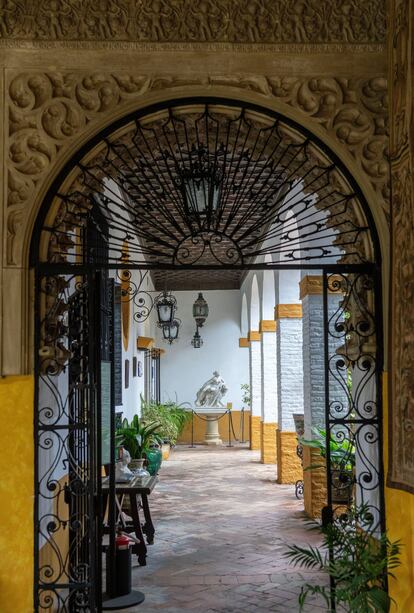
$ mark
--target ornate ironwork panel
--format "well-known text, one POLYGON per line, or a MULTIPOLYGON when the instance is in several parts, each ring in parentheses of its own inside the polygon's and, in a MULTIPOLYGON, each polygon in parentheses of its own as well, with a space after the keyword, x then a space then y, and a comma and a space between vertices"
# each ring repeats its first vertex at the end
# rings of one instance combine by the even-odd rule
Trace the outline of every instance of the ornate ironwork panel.
POLYGON ((378 303, 375 271, 324 273, 325 353, 326 434, 328 505, 334 514, 337 508, 342 512, 350 503, 367 506, 372 518, 369 529, 378 534, 384 527, 381 394, 380 377, 382 366, 382 342, 378 303), (332 314, 328 314, 328 295, 338 295, 337 310, 332 314))
POLYGON ((98 525, 96 504, 98 499, 97 460, 97 409, 95 360, 96 354, 93 307, 93 292, 90 278, 85 275, 58 275, 38 276, 36 359, 37 381, 36 385, 37 407, 35 420, 36 438, 36 468, 35 550, 36 556, 35 607, 37 611, 48 610, 76 613, 95 610, 97 589, 100 594, 100 557, 96 554, 98 525))
POLYGON ((352 178, 340 162, 315 137, 287 118, 261 108, 217 99, 194 99, 157 106, 129 116, 100 136, 78 155, 69 178, 65 172, 65 188, 50 194, 50 211, 39 230, 49 245, 40 258, 52 262, 89 260, 105 265, 108 254, 110 264, 128 263, 132 266, 213 266, 245 267, 257 261, 289 264, 375 261, 375 250, 368 208, 352 178), (85 238, 85 226, 97 228, 85 238), (102 249, 102 240, 106 240, 106 249, 102 249), (104 251, 105 261, 99 261, 104 251))

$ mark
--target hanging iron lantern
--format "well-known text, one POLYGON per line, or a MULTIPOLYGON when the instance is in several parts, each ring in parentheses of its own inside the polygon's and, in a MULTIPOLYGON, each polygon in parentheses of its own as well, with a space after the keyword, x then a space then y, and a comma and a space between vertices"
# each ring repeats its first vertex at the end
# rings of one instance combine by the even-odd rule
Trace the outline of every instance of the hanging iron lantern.
POLYGON ((175 318, 170 324, 166 324, 162 326, 163 338, 171 344, 178 339, 180 324, 181 326, 181 320, 175 318))
POLYGON ((197 327, 202 327, 206 320, 208 316, 209 312, 209 307, 201 292, 200 292, 196 300, 193 305, 193 317, 195 318, 197 327))
POLYGON ((163 291, 160 295, 156 297, 154 302, 157 310, 157 314, 158 320, 157 325, 162 328, 167 325, 172 325, 177 305, 176 298, 170 293, 163 291))
POLYGON ((201 348, 202 344, 203 346, 203 341, 200 335, 197 326, 196 331, 191 341, 192 346, 195 348, 201 348))
POLYGON ((204 145, 197 147, 192 147, 190 154, 190 168, 179 168, 180 184, 182 189, 185 212, 189 219, 198 222, 208 220, 212 218, 219 207, 221 187, 223 180, 223 173, 219 166, 217 156, 212 156, 204 145))

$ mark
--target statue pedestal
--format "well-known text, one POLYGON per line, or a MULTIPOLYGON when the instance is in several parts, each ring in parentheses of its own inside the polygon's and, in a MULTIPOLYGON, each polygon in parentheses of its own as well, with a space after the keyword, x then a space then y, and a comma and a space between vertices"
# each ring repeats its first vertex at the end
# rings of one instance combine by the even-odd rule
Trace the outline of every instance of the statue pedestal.
POLYGON ((195 410, 196 412, 204 417, 208 418, 206 424, 205 437, 203 443, 210 446, 218 446, 223 444, 222 440, 219 433, 219 424, 218 417, 224 413, 225 413, 227 409, 218 407, 211 408, 207 407, 196 407, 195 410))
POLYGON ((217 446, 222 445, 222 441, 220 437, 218 424, 218 420, 210 420, 206 422, 206 428, 205 435, 204 444, 212 446, 217 446))

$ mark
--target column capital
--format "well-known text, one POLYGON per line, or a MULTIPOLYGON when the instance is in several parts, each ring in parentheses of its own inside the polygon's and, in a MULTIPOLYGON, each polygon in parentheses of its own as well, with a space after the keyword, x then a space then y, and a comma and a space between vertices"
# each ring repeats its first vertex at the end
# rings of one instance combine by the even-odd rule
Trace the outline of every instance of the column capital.
POLYGON ((275 320, 261 320, 259 326, 259 332, 261 333, 276 332, 276 330, 277 324, 275 320))
POLYGON ((300 290, 300 299, 302 300, 305 296, 312 295, 317 295, 322 294, 323 290, 323 279, 322 275, 307 275, 302 278, 299 284, 300 290))
POLYGON ((239 347, 242 348, 247 348, 250 346, 250 342, 248 338, 246 337, 240 337, 239 340, 239 347))
POLYGON ((280 304, 276 305, 275 310, 275 320, 285 318, 293 318, 298 319, 302 318, 302 305, 297 303, 295 304, 280 304))
POLYGON ((154 339, 151 337, 138 336, 137 339, 137 349, 139 350, 143 350, 152 348, 154 343, 154 339))
MULTIPOLYGON (((322 295, 323 291, 323 275, 307 275, 303 277, 299 284, 300 290, 300 298, 302 301, 304 297, 311 295, 322 295)), ((340 275, 329 275, 329 283, 331 286, 331 288, 328 287, 328 293, 340 293, 337 291, 339 288, 332 289, 332 283, 339 282, 340 284, 343 279, 340 275)))
POLYGON ((248 336, 248 340, 249 342, 256 341, 260 341, 261 339, 261 334, 259 331, 255 331, 251 330, 253 331, 249 331, 248 336))

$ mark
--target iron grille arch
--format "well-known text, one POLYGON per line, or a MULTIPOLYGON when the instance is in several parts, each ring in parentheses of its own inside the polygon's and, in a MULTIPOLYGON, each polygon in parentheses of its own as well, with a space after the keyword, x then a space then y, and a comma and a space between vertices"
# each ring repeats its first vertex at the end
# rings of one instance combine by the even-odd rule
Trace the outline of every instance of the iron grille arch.
POLYGON ((94 219, 93 208, 100 207, 98 218, 112 206, 120 215, 118 220, 107 218, 110 230, 109 244, 114 251, 109 260, 111 264, 121 263, 124 254, 123 245, 129 242, 129 263, 141 267, 154 264, 164 266, 194 264, 247 266, 268 254, 284 263, 355 263, 374 262, 379 265, 381 260, 378 236, 369 206, 358 184, 342 162, 318 137, 294 121, 266 108, 230 99, 216 98, 184 98, 150 106, 125 116, 97 134, 77 152, 55 179, 45 198, 36 222, 31 249, 31 263, 64 261, 71 247, 82 251, 81 229, 91 217, 99 229, 99 219, 94 219), (188 192, 180 183, 180 172, 197 171, 203 164, 212 175, 219 173, 221 177, 220 204, 215 214, 209 209, 203 223, 194 222, 194 215, 189 214, 185 203, 188 192), (120 195, 103 195, 102 176, 119 174, 126 205, 117 207, 120 195), (293 211, 303 233, 294 245, 289 233, 292 229, 284 218, 293 211), (181 127, 186 146, 177 145, 176 160, 171 152, 178 121, 181 127), (218 258, 213 251, 205 262, 199 254, 206 242, 206 232, 208 244, 221 248, 218 258), (131 150, 123 144, 120 135, 128 128, 134 142, 131 150), (294 193, 298 190, 297 179, 303 170, 307 177, 302 196, 294 193), (133 172, 151 184, 152 192, 138 187, 133 172), (149 144, 148 130, 158 144, 158 160, 149 144), (68 177, 72 174, 78 183, 68 192, 68 177), (184 125, 182 117, 185 112, 191 115, 190 127, 184 125), (131 246, 137 237, 147 241, 138 248, 131 246), (163 205, 162 214, 156 219, 151 211, 163 205), (148 125, 148 116, 157 124, 158 133, 148 125), (140 227, 131 223, 131 216, 140 216, 140 227), (239 149, 237 155, 231 153, 231 138, 239 149), (100 148, 98 161, 92 164, 93 151, 100 148), (131 162, 132 154, 139 158, 139 169, 131 162), (187 252, 190 245, 195 253, 190 262, 187 252), (310 201, 320 196, 317 211, 310 201), (231 118, 223 116, 222 109, 230 109, 231 118), (56 245, 45 249, 45 241, 56 245), (169 128, 174 138, 164 135, 169 128), (157 207, 150 201, 156 194, 157 207), (255 170, 248 173, 245 168, 252 166, 255 170), (339 245, 332 251, 332 244, 336 241, 339 245), (160 134, 167 140, 160 144, 160 134), (194 138, 190 144, 190 128, 194 138), (67 186, 60 192, 63 182, 67 186))
MULTIPOLYGON (((191 98, 155 105, 130 114, 99 133, 75 154, 51 185, 38 216, 31 246, 31 262, 36 271, 36 401, 35 424, 36 446, 36 502, 35 603, 38 610, 54 601, 60 611, 100 610, 100 597, 90 588, 101 547, 94 506, 99 488, 99 419, 100 375, 95 286, 111 270, 147 269, 156 272, 189 270, 244 271, 254 269, 298 269, 322 272, 324 279, 324 301, 333 288, 369 303, 369 316, 362 310, 369 323, 349 321, 343 315, 333 319, 325 303, 325 412, 327 436, 345 436, 360 446, 359 433, 369 428, 368 441, 374 445, 375 467, 369 457, 359 483, 361 495, 376 488, 376 529, 384 529, 384 518, 380 376, 382 368, 381 265, 379 242, 372 214, 360 188, 340 160, 318 138, 292 120, 261 107, 221 98, 191 98), (91 158, 96 147, 99 154, 117 151, 119 168, 122 162, 119 151, 121 144, 110 139, 128 126, 139 132, 139 122, 160 114, 162 121, 171 121, 172 109, 198 109, 195 121, 214 126, 216 107, 231 109, 226 128, 229 135, 229 120, 238 133, 255 132, 254 142, 273 139, 276 152, 280 127, 300 141, 286 144, 289 153, 283 172, 306 173, 318 186, 311 194, 305 182, 305 196, 281 210, 298 184, 290 184, 287 174, 272 179, 271 156, 254 155, 251 148, 239 148, 236 160, 217 168, 230 152, 219 139, 213 153, 199 137, 195 148, 189 146, 182 167, 190 163, 204 192, 205 214, 198 219, 187 188, 176 182, 167 157, 160 148, 165 170, 175 188, 161 216, 162 236, 155 234, 137 249, 132 244, 141 231, 139 226, 129 227, 134 206, 130 188, 119 192, 125 196, 127 217, 121 222, 107 213, 116 200, 102 192, 103 168, 91 158), (55 534, 69 522, 58 515, 48 523, 49 510, 42 515, 41 490, 46 486, 48 496, 61 502, 63 496, 78 495, 78 507, 89 519, 71 527, 82 531, 82 538, 70 540, 80 547, 68 557, 58 555, 62 571, 57 579, 39 560, 40 525, 57 553, 55 534), (354 362, 362 375, 368 371, 374 386, 371 397, 350 398, 352 415, 331 394, 333 379, 346 388, 344 363, 354 362), (66 454, 73 473, 84 479, 71 479, 80 489, 68 493, 42 465, 45 436, 60 441, 67 438, 71 446, 58 442, 59 457, 66 454), (87 356, 79 361, 79 347, 73 352, 68 344, 76 331, 66 331, 65 317, 58 314, 69 302, 85 304, 79 333, 83 339, 90 326, 93 342, 85 345, 87 356), (67 364, 76 373, 80 363, 86 365, 88 380, 85 387, 74 385, 65 399, 58 386, 53 368, 67 364), (347 347, 340 357, 329 339, 339 336, 357 338, 361 354, 355 359, 355 347, 347 347), (74 439, 62 418, 54 419, 54 413, 63 408, 74 430, 88 432, 74 439), (42 402, 42 389, 45 379, 56 400, 56 408, 42 402), (193 258, 179 252, 183 241, 199 250, 193 258), (61 187, 72 175, 84 191, 70 187, 66 193, 61 187), (212 177, 213 192, 219 185, 219 193, 209 193, 202 176, 212 177), (260 200, 262 194, 271 188, 270 206, 260 200), (256 127, 253 117, 266 118, 264 129, 256 127), (320 208, 307 201, 311 195, 325 203, 320 208), (75 401, 75 411, 70 412, 74 395, 86 403, 83 408, 75 401), (81 470, 86 456, 91 466, 91 473, 81 470), (262 207, 259 215, 248 198, 240 195, 249 193, 253 203, 262 207), (181 237, 175 244, 170 230, 174 227, 181 237), (372 296, 369 301, 357 289, 361 287, 372 296), (45 370, 45 360, 52 360, 52 372, 45 370), (295 218, 296 239, 288 221, 295 218), (85 532, 91 537, 90 548, 85 547, 85 532), (272 225, 273 215, 278 217, 279 226, 272 225), (102 242, 104 227, 110 239, 102 242), (219 246, 219 253, 212 252, 211 245, 219 246), (340 287, 336 286, 338 275, 343 277, 340 287), (256 174, 247 169, 253 164, 256 174), (330 217, 330 207, 336 210, 330 217)), ((143 206, 146 196, 136 205, 151 228, 161 221, 143 206)), ((328 465, 328 508, 333 511, 333 470, 328 465)))

